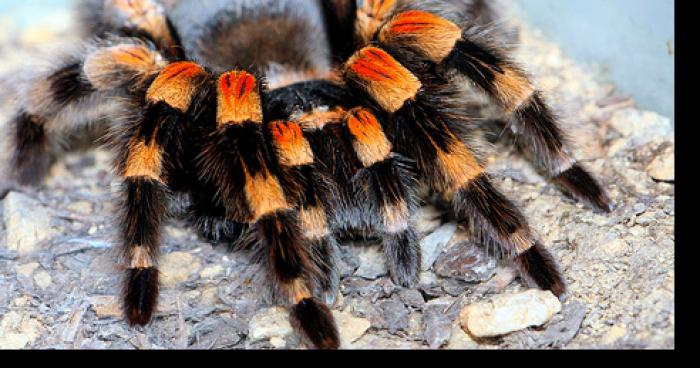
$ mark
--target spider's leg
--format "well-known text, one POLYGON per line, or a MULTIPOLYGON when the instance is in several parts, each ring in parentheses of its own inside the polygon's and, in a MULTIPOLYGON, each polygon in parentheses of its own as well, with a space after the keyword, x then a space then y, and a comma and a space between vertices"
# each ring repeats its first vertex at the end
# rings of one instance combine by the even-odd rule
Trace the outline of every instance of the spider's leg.
POLYGON ((400 0, 358 0, 356 9, 354 29, 356 40, 358 46, 364 46, 370 43, 375 37, 377 32, 380 28, 394 13, 402 5, 400 0))
POLYGON ((299 220, 295 211, 279 212, 261 219, 257 222, 262 249, 268 253, 267 264, 268 271, 272 274, 272 281, 275 292, 279 293, 278 298, 292 305, 290 318, 293 325, 313 346, 323 349, 334 349, 339 347, 339 339, 337 327, 330 310, 326 304, 312 295, 313 284, 308 281, 314 278, 310 273, 320 273, 312 259, 314 252, 309 243, 305 242, 300 233, 299 220))
POLYGON ((326 32, 329 36, 329 40, 333 57, 337 62, 341 62, 347 59, 355 50, 355 32, 354 28, 357 9, 357 0, 320 0, 324 15, 326 32))
POLYGON ((77 55, 55 65, 51 69, 32 78, 26 87, 20 90, 19 103, 17 111, 9 123, 11 145, 13 150, 10 169, 20 184, 36 184, 43 178, 48 170, 53 152, 59 149, 62 142, 59 138, 62 132, 69 132, 85 126, 88 122, 85 118, 89 115, 88 106, 82 109, 70 108, 96 95, 96 91, 82 73, 82 55, 77 55))
POLYGON ((454 2, 461 6, 461 10, 471 19, 478 24, 485 26, 491 25, 499 19, 497 10, 498 6, 503 6, 503 4, 499 4, 499 0, 457 0, 452 2, 454 2))
MULTIPOLYGON (((313 249, 302 235, 298 210, 283 185, 285 181, 273 156, 264 135, 260 84, 255 76, 242 71, 233 71, 220 76, 217 83, 217 104, 216 125, 209 137, 210 143, 204 148, 198 161, 202 178, 215 184, 219 189, 219 195, 230 219, 249 223, 256 229, 257 247, 264 266, 270 275, 270 281, 277 300, 293 305, 291 316, 293 324, 316 346, 322 348, 337 348, 339 344, 337 329, 329 308, 322 302, 312 296, 312 280, 320 273, 313 260, 313 249)), ((304 159, 307 154, 302 151, 294 151, 296 159, 304 159)))
MULTIPOLYGON (((318 271, 315 282, 316 288, 313 295, 316 295, 329 306, 335 304, 339 290, 340 276, 338 266, 338 261, 340 256, 338 241, 334 234, 328 230, 328 233, 322 237, 318 237, 313 232, 317 226, 311 226, 311 218, 303 216, 308 216, 308 212, 305 213, 303 208, 300 214, 302 222, 302 230, 304 235, 311 244, 313 252, 312 259, 318 271)), ((311 216, 316 215, 311 212, 311 216)))
POLYGON ((306 112, 300 116, 296 115, 297 122, 302 125, 309 138, 317 159, 338 184, 339 203, 333 206, 333 219, 335 232, 359 231, 365 235, 377 232, 381 235, 391 274, 396 283, 405 286, 413 284, 418 278, 420 259, 417 238, 410 219, 416 208, 416 175, 412 162, 394 152, 378 118, 371 109, 355 107, 363 104, 344 87, 328 81, 313 81, 289 86, 272 92, 268 110, 274 117, 294 114, 294 107, 306 112))
POLYGON ((554 258, 543 245, 536 241, 523 214, 514 203, 496 189, 490 181, 486 173, 482 173, 458 189, 453 197, 452 204, 458 219, 470 226, 471 233, 481 241, 489 245, 493 244, 500 248, 500 252, 507 257, 514 257, 515 264, 523 277, 531 286, 535 286, 545 290, 551 290, 555 295, 560 296, 566 292, 566 283, 554 258))
POLYGON ((181 45, 178 33, 167 15, 165 7, 157 0, 82 0, 78 8, 81 15, 81 19, 89 34, 96 35, 117 34, 121 36, 136 37, 153 42, 163 54, 167 58, 172 61, 184 60, 185 56, 184 50, 181 45))
POLYGON ((415 160, 423 178, 432 190, 453 196, 453 208, 461 220, 468 220, 478 228, 500 248, 502 254, 527 259, 531 262, 516 262, 529 280, 540 281, 539 287, 546 288, 559 295, 565 291, 563 278, 552 262, 540 261, 552 259, 541 254, 543 247, 536 247, 533 235, 524 217, 517 208, 490 184, 483 164, 466 144, 455 134, 455 128, 464 122, 464 118, 442 106, 444 96, 433 96, 427 92, 436 89, 431 86, 424 86, 420 80, 385 51, 375 47, 365 47, 348 60, 345 70, 345 77, 350 87, 371 98, 391 117, 390 126, 397 151, 415 160))
POLYGON ((402 156, 394 153, 392 145, 385 134, 383 128, 375 114, 367 108, 355 108, 348 113, 345 123, 346 135, 351 143, 355 154, 363 167, 351 180, 352 192, 360 201, 368 203, 372 209, 372 213, 378 218, 375 225, 381 234, 384 251, 392 277, 397 284, 407 287, 414 285, 419 277, 421 256, 416 233, 410 219, 417 209, 416 188, 417 180, 413 163, 402 156))
MULTIPOLYGON (((357 104, 348 90, 327 80, 313 80, 298 83, 272 90, 266 100, 266 116, 270 119, 283 120, 293 118, 295 124, 299 124, 303 128, 304 139, 308 141, 314 153, 317 179, 313 181, 311 188, 316 196, 323 194, 315 202, 324 204, 326 215, 324 223, 332 233, 328 235, 322 243, 316 243, 317 259, 322 261, 317 265, 324 275, 320 283, 321 290, 325 290, 327 304, 331 304, 331 297, 335 297, 339 281, 336 264, 337 252, 337 242, 340 237, 339 233, 347 230, 348 224, 364 227, 353 220, 363 216, 356 216, 347 185, 351 178, 361 167, 361 163, 354 156, 351 144, 344 139, 348 134, 342 128, 346 113, 345 109, 357 104)), ((308 211, 302 206, 302 218, 321 217, 318 211, 308 211)))
POLYGON ((280 177, 287 196, 299 210, 299 224, 302 236, 312 249, 311 260, 318 272, 314 272, 312 280, 316 289, 314 293, 328 304, 333 304, 338 291, 339 279, 337 266, 338 250, 337 240, 331 231, 328 214, 336 206, 333 202, 333 196, 337 189, 332 181, 322 172, 318 170, 310 143, 304 136, 300 125, 294 122, 275 121, 267 125, 266 130, 274 153, 280 168, 280 177))
POLYGON ((156 141, 155 134, 138 132, 131 143, 127 157, 121 157, 126 163, 122 176, 123 186, 123 203, 120 218, 122 224, 123 251, 128 267, 123 289, 123 304, 125 316, 131 325, 144 325, 149 322, 156 307, 158 294, 158 271, 156 266, 160 236, 160 226, 166 215, 168 190, 164 181, 162 169, 163 151, 156 141))
POLYGON ((9 124, 12 155, 10 165, 11 177, 15 177, 20 184, 36 184, 45 176, 53 156, 56 152, 66 148, 65 139, 90 125, 103 119, 118 115, 127 108, 120 99, 113 97, 123 95, 126 91, 126 87, 136 85, 147 77, 159 71, 164 65, 161 56, 136 39, 118 39, 107 42, 99 42, 85 45, 82 51, 71 56, 29 79, 27 84, 20 87, 17 111, 9 124))
POLYGON ((183 128, 188 122, 186 115, 198 90, 209 78, 207 72, 196 64, 187 62, 169 64, 158 75, 143 94, 135 93, 133 97, 134 103, 143 107, 143 111, 132 117, 125 117, 123 123, 116 126, 108 142, 116 151, 115 166, 123 181, 123 203, 120 221, 122 228, 123 251, 127 266, 127 273, 123 290, 124 313, 129 323, 133 325, 144 325, 149 322, 157 304, 158 286, 157 258, 161 224, 167 215, 167 204, 169 192, 176 184, 175 179, 181 169, 183 128))
POLYGON ((601 210, 612 211, 612 204, 605 191, 593 177, 573 156, 569 150, 567 140, 552 110, 545 102, 542 93, 538 91, 524 71, 518 66, 487 37, 470 28, 462 29, 457 25, 443 18, 425 11, 410 10, 396 14, 380 29, 377 37, 380 44, 390 49, 409 51, 395 54, 407 67, 412 68, 411 57, 419 57, 446 70, 454 71, 472 81, 506 111, 512 115, 514 127, 537 162, 549 175, 577 198, 601 210))

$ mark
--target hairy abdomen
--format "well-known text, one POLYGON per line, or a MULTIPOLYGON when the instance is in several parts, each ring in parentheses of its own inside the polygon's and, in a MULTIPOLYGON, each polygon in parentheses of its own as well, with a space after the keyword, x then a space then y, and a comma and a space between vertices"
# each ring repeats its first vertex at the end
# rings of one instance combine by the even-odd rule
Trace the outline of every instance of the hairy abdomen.
POLYGON ((266 71, 269 69, 300 72, 323 72, 329 68, 329 46, 326 38, 322 14, 317 2, 308 0, 208 0, 204 2, 200 0, 181 0, 173 9, 171 13, 172 21, 180 31, 184 47, 197 59, 207 66, 216 70, 227 70, 235 66, 247 68, 259 67, 266 71))

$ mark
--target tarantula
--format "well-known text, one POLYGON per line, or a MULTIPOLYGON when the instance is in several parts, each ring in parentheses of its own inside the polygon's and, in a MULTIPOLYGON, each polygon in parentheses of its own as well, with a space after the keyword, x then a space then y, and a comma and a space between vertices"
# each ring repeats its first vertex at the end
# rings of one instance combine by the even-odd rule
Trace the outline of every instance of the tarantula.
POLYGON ((63 135, 102 121, 109 129, 103 140, 115 151, 114 166, 122 184, 122 207, 118 216, 126 275, 123 290, 123 311, 130 325, 147 325, 156 307, 159 286, 157 263, 161 224, 169 214, 169 201, 187 196, 185 215, 205 238, 253 251, 267 275, 273 301, 291 307, 291 322, 309 345, 321 348, 339 348, 338 332, 329 308, 338 290, 339 277, 336 270, 338 237, 343 234, 375 234, 381 239, 393 281, 408 288, 417 283, 421 253, 411 219, 425 193, 438 194, 451 208, 457 220, 481 241, 498 249, 503 256, 511 258, 529 284, 562 295, 567 287, 554 259, 537 238, 519 209, 493 186, 485 168, 484 139, 478 124, 469 115, 465 90, 480 90, 509 117, 511 127, 537 165, 570 194, 599 210, 611 211, 611 202, 599 184, 573 157, 556 118, 541 93, 488 30, 493 14, 492 2, 481 0, 414 1, 410 0, 232 0, 228 1, 86 0, 80 5, 87 34, 93 37, 76 53, 57 60, 21 90, 17 111, 9 125, 13 142, 12 175, 22 184, 38 183, 45 175, 63 135))

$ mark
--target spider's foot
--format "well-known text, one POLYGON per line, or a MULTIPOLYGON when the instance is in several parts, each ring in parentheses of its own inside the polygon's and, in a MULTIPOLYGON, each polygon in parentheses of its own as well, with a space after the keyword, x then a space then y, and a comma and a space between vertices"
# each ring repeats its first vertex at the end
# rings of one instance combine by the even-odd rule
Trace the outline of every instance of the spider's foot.
POLYGON ((551 254, 539 243, 537 243, 528 250, 515 258, 515 264, 519 270, 524 280, 530 285, 545 290, 549 290, 559 298, 566 293, 566 283, 562 274, 556 262, 551 254))
POLYGON ((574 198, 587 204, 598 210, 608 213, 614 211, 614 204, 608 196, 605 191, 598 182, 591 174, 578 164, 576 164, 553 179, 555 182, 567 190, 574 198))
POLYGON ((158 270, 152 267, 151 268, 135 269, 128 269, 124 293, 124 313, 128 323, 132 326, 138 325, 143 326, 149 323, 155 310, 158 294, 158 270))
POLYGON ((418 267, 412 267, 410 268, 406 267, 406 268, 393 271, 391 276, 392 280, 395 284, 405 288, 411 289, 417 287, 419 277, 418 272, 418 267))
POLYGON ((43 120, 38 117, 30 115, 26 113, 20 113, 15 118, 13 122, 15 130, 15 149, 13 153, 12 168, 14 171, 14 177, 20 185, 35 185, 40 183, 48 172, 50 164, 50 160, 48 150, 48 143, 43 120))
POLYGON ((419 278, 421 259, 421 255, 417 237, 411 229, 404 232, 390 236, 385 235, 383 241, 384 251, 390 271, 391 277, 394 283, 403 287, 412 288, 417 285, 419 278))
POLYGON ((210 217, 202 217, 193 222, 198 231, 199 235, 204 239, 213 244, 234 244, 243 236, 244 230, 244 224, 228 221, 222 218, 210 217))
POLYGON ((338 330, 330 309, 320 301, 313 298, 308 298, 302 300, 292 308, 290 316, 292 325, 299 331, 303 332, 304 337, 314 346, 319 349, 338 349, 340 346, 340 340, 338 330))
POLYGON ((313 260, 315 264, 314 278, 314 291, 313 295, 323 301, 329 306, 334 305, 338 294, 340 281, 337 269, 337 264, 339 256, 338 245, 336 239, 330 235, 312 242, 314 251, 313 260))

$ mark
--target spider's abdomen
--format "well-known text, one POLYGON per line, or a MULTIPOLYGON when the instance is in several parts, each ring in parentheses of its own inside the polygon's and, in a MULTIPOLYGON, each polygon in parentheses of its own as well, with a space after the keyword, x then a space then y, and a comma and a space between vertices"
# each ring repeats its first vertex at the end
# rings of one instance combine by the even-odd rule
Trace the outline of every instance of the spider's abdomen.
POLYGON ((329 68, 329 48, 325 33, 322 12, 316 1, 300 0, 209 0, 204 7, 200 0, 182 0, 172 9, 171 16, 172 21, 180 32, 183 45, 190 53, 192 57, 198 60, 204 65, 218 71, 229 70, 232 66, 249 67, 274 68, 298 71, 323 71, 329 68))

